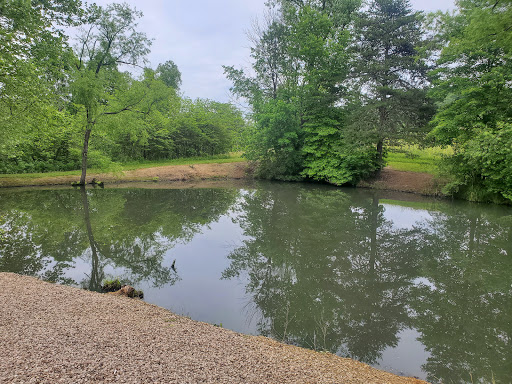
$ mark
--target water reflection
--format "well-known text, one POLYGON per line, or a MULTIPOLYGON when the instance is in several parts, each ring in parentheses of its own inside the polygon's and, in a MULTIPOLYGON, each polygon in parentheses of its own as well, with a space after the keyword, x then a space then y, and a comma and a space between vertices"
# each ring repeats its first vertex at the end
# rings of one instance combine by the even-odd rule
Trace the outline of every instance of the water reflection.
POLYGON ((164 265, 164 255, 176 244, 189 242, 202 226, 218 218, 234 201, 236 190, 198 190, 195 194, 183 191, 139 190, 79 190, 27 191, 10 194, 6 193, 1 195, 2 236, 0 240, 0 270, 35 276, 52 281, 75 285, 79 284, 92 290, 98 290, 105 276, 104 269, 108 266, 126 271, 124 279, 134 284, 147 279, 155 286, 172 285, 179 279, 177 272, 164 265), (76 281, 66 276, 66 272, 75 266, 79 258, 85 260, 90 266, 90 270, 82 281, 76 281))
POLYGON ((379 363, 384 351, 397 346, 400 333, 410 328, 418 330, 420 339, 429 355, 422 369, 427 375, 420 375, 433 382, 512 382, 512 316, 510 310, 512 295, 512 239, 511 210, 503 207, 478 206, 466 204, 440 204, 441 211, 430 211, 430 218, 408 226, 397 225, 385 217, 385 205, 379 203, 378 195, 349 191, 291 187, 287 185, 278 185, 271 189, 259 189, 247 195, 238 208, 240 212, 238 222, 250 238, 228 256, 232 265, 222 273, 227 279, 244 274, 248 276, 246 291, 260 311, 259 333, 302 346, 329 351, 372 364, 379 363))
POLYGON ((351 196, 338 189, 302 189, 281 185, 271 190, 257 190, 247 196, 239 206, 241 213, 239 223, 250 238, 228 256, 232 263, 222 276, 229 278, 245 273, 250 277, 246 290, 263 314, 258 324, 259 333, 299 345, 349 356, 368 363, 376 363, 386 347, 397 345, 399 332, 411 325, 406 304, 420 265, 420 259, 412 256, 417 230, 396 230, 385 217, 377 196, 366 197, 351 196))
POLYGON ((413 311, 414 326, 421 332, 420 341, 425 345, 431 356, 423 368, 428 374, 429 379, 442 378, 448 382, 461 382, 460 378, 465 378, 468 382, 470 373, 475 383, 481 380, 487 382, 512 383, 512 314, 511 310, 512 296, 512 217, 508 209, 480 206, 469 210, 465 204, 448 205, 442 212, 432 213, 433 218, 419 227, 423 230, 418 246, 424 255, 421 274, 428 283, 418 284, 414 289, 410 304, 413 311))
POLYGON ((301 346, 333 352, 398 372, 403 368, 390 359, 391 354, 404 359, 419 356, 403 373, 423 377, 433 382, 454 383, 485 382, 512 383, 512 313, 512 212, 511 208, 431 201, 407 202, 385 199, 378 193, 299 184, 263 183, 254 189, 96 190, 0 191, 0 270, 37 276, 49 280, 97 289, 103 278, 114 273, 144 287, 147 299, 161 305, 183 305, 182 312, 198 320, 221 322, 237 331, 258 333, 301 346), (215 304, 216 297, 233 298, 228 307, 215 304), (170 268, 176 258, 177 272, 170 268), (83 273, 74 273, 78 268, 86 268, 83 273))

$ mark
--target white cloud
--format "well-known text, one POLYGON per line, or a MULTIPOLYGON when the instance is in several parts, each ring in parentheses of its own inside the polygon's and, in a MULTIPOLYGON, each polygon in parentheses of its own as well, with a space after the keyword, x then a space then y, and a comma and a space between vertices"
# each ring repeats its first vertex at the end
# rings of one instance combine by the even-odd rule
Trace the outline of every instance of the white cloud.
MULTIPOLYGON (((154 39, 149 60, 153 68, 168 60, 174 60, 182 73, 182 90, 186 96, 193 98, 208 98, 220 101, 228 101, 230 82, 224 77, 222 65, 247 66, 249 55, 249 44, 246 34, 254 20, 263 15, 265 8, 265 0, 198 0, 194 1, 182 0, 124 0, 131 6, 143 12, 144 16, 139 22, 139 29, 147 34, 149 38, 154 39)), ((453 0, 413 0, 412 4, 415 9, 428 11, 453 9, 453 0)), ((96 0, 97 5, 105 5, 115 1, 109 0, 96 0)))

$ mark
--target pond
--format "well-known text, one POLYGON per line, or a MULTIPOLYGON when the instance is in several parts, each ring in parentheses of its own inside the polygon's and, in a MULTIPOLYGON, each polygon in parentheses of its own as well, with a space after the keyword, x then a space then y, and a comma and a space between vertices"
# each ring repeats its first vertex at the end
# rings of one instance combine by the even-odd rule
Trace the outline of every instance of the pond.
POLYGON ((244 333, 265 335, 284 342, 350 357, 394 373, 423 378, 435 383, 512 382, 512 208, 437 200, 382 192, 295 183, 256 182, 241 185, 219 184, 212 187, 171 189, 159 184, 149 184, 152 188, 58 189, 0 189, 0 270, 35 276, 47 280, 98 291, 104 279, 118 277, 145 291, 145 300, 186 316, 244 333))

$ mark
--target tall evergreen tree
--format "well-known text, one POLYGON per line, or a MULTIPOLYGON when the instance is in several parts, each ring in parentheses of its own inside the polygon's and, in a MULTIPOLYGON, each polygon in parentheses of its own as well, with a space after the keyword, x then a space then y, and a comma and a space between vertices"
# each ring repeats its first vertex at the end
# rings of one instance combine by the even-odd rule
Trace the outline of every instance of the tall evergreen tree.
POLYGON ((353 63, 353 75, 360 94, 360 108, 355 112, 354 127, 358 132, 364 131, 376 146, 378 163, 383 166, 385 140, 406 138, 409 134, 419 132, 427 123, 432 113, 432 109, 426 98, 427 70, 426 60, 420 57, 418 48, 422 45, 421 13, 412 11, 409 0, 371 0, 368 10, 360 13, 355 25, 355 40, 353 48, 355 55, 353 63))

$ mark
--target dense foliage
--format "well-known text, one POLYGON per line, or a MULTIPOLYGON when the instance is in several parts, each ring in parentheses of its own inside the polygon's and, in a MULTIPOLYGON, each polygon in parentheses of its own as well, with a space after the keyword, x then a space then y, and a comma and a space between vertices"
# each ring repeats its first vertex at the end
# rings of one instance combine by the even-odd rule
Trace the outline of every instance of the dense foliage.
POLYGON ((140 77, 121 71, 127 67, 143 67, 151 44, 149 37, 137 30, 137 20, 143 15, 125 4, 111 4, 105 7, 93 6, 86 8, 77 0, 41 1, 8 0, 0 2, 0 173, 15 173, 83 169, 83 178, 87 167, 107 168, 117 161, 176 158, 186 156, 203 156, 223 153, 243 147, 242 133, 247 124, 240 111, 231 105, 202 99, 191 100, 177 94, 182 83, 180 70, 172 60, 159 64, 155 70, 146 67, 140 77), (71 26, 77 27, 79 31, 76 37, 70 39, 64 32, 71 26))
POLYGON ((385 167, 388 148, 397 143, 446 146, 454 150, 445 162, 449 183, 445 191, 473 200, 512 201, 512 182, 510 178, 512 99, 512 0, 458 0, 456 12, 426 15, 411 8, 410 0, 269 0, 267 15, 250 33, 252 66, 248 69, 225 67, 226 76, 233 82, 232 91, 252 107, 248 119, 232 105, 208 100, 189 100, 179 93, 182 75, 172 59, 148 69, 146 59, 152 41, 136 27, 142 14, 125 4, 111 4, 105 7, 83 5, 79 0, 4 0, 0 2, 0 173, 82 169, 82 182, 88 166, 105 168, 117 161, 165 159, 187 156, 215 155, 232 150, 245 150, 248 159, 257 161, 259 176, 273 179, 322 181, 338 185, 354 184, 385 167), (145 68, 138 77, 122 70, 128 67, 145 68), (71 25, 81 31, 72 39, 65 35, 71 25))
POLYGON ((425 94, 427 65, 420 55, 419 47, 422 43, 421 15, 412 11, 406 0, 377 0, 370 2, 368 9, 362 10, 360 1, 320 1, 296 2, 283 0, 270 3, 272 9, 265 28, 260 27, 254 37, 252 76, 239 69, 225 67, 227 75, 233 82, 233 91, 248 100, 253 107, 256 126, 254 145, 249 145, 248 158, 259 160, 261 173, 267 177, 286 179, 313 179, 339 185, 356 182, 379 169, 383 165, 384 143, 391 139, 402 138, 410 133, 420 131, 426 126, 432 112, 425 94))
POLYGON ((432 94, 438 101, 438 111, 432 122, 433 130, 431 134, 439 143, 454 146, 455 153, 448 163, 450 173, 454 176, 454 180, 448 187, 450 193, 457 193, 471 200, 512 201, 512 186, 510 178, 510 161, 512 154, 512 143, 510 134, 512 93, 512 1, 467 0, 459 2, 459 13, 452 17, 445 16, 440 19, 446 45, 441 53, 435 84, 432 94))
POLYGON ((458 12, 427 15, 413 11, 408 0, 373 0, 363 5, 360 1, 306 1, 276 0, 269 3, 269 15, 264 26, 257 27, 252 36, 252 67, 249 71, 226 66, 226 74, 233 82, 233 91, 252 105, 255 124, 247 155, 251 159, 258 160, 260 173, 265 177, 283 179, 312 179, 337 184, 355 183, 385 166, 386 146, 398 143, 451 146, 455 153, 446 160, 450 181, 446 192, 459 193, 472 200, 511 200, 509 159, 511 155, 510 129, 512 84, 510 61, 512 38, 512 5, 511 1, 470 0, 457 2, 458 12))

